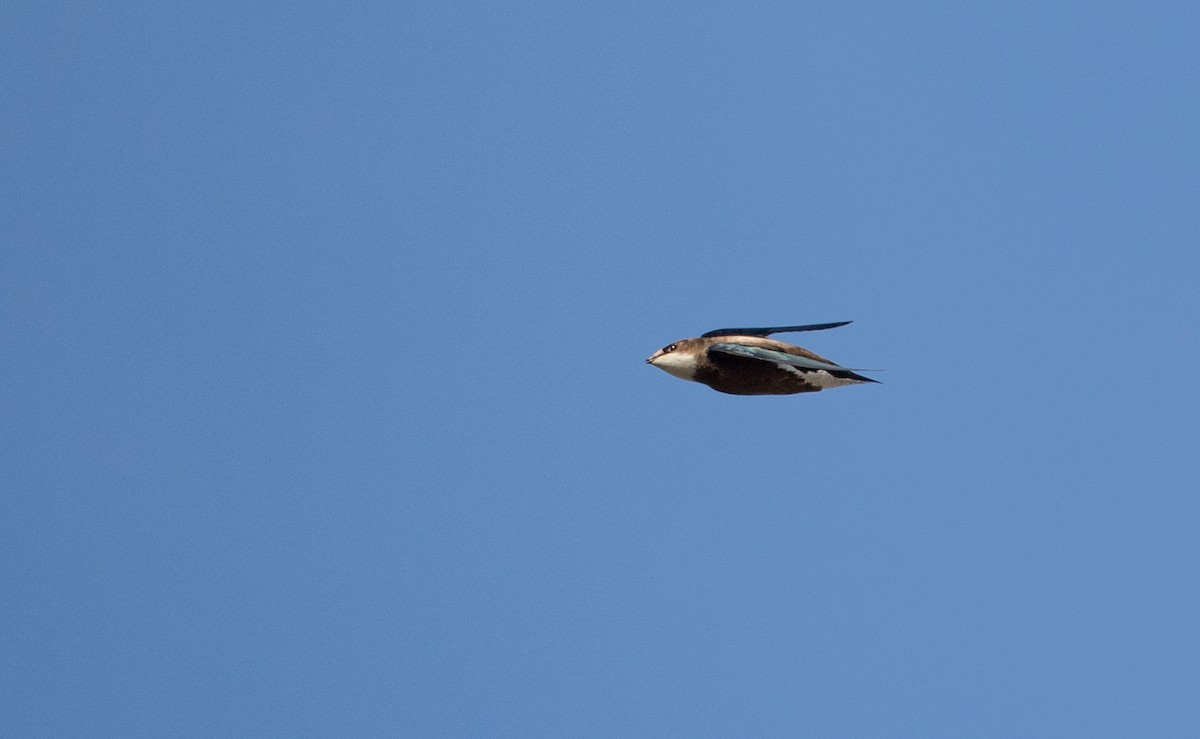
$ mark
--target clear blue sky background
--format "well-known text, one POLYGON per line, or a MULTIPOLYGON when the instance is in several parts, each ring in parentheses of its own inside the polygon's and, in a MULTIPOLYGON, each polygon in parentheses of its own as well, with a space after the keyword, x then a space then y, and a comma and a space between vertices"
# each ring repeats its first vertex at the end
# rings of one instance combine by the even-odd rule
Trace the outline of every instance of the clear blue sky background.
POLYGON ((119 735, 700 736, 1194 736, 1200 721, 1200 340, 1200 5, 1179 3, 1039 2, 962 3, 336 4, 8 3, 0 32, 0 309, 2 393, 0 468, 0 723, 11 736, 119 735), (656 347, 721 326, 846 320, 853 326, 794 339, 848 366, 884 367, 883 384, 794 397, 736 398, 676 380, 642 363, 656 347))

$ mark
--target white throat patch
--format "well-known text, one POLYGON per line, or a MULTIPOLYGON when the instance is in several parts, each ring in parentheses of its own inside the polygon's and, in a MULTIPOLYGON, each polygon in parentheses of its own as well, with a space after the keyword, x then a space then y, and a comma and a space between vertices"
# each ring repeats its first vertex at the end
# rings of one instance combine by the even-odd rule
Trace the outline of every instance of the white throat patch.
POLYGON ((697 363, 694 354, 676 351, 658 356, 651 362, 654 366, 676 377, 686 380, 694 380, 697 363))

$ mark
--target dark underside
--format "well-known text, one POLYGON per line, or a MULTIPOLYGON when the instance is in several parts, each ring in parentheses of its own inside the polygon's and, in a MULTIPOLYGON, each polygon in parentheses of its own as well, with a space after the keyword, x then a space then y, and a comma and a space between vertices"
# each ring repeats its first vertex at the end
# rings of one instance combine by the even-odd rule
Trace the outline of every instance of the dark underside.
POLYGON ((738 395, 782 395, 820 391, 822 387, 806 382, 801 376, 770 363, 759 360, 729 355, 724 355, 719 360, 706 362, 697 370, 697 380, 720 392, 738 395))
MULTIPOLYGON (((826 388, 806 381, 803 375, 762 360, 715 352, 707 355, 708 361, 702 363, 697 369, 696 380, 720 392, 738 395, 784 395, 819 391, 826 388)), ((877 382, 849 370, 828 372, 835 377, 860 382, 877 382)))

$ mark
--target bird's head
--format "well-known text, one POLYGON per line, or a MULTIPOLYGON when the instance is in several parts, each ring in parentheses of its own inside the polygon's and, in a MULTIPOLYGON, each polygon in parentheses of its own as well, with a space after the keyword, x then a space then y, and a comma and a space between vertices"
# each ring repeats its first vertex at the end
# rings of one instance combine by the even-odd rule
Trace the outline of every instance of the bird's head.
POLYGON ((701 349, 701 341, 697 339, 686 339, 666 346, 658 350, 645 361, 650 364, 674 376, 687 380, 694 379, 701 349))

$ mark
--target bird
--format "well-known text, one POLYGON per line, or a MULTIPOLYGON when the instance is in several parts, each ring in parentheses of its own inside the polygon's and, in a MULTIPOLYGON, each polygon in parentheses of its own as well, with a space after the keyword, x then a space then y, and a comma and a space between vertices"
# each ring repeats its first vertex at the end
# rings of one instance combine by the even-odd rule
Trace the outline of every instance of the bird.
POLYGON ((704 384, 719 392, 736 395, 785 395, 810 392, 849 385, 879 382, 856 373, 860 371, 840 366, 804 348, 768 338, 771 334, 823 330, 848 325, 851 321, 791 326, 717 329, 703 334, 697 338, 684 339, 667 345, 652 354, 646 362, 678 378, 704 384))

